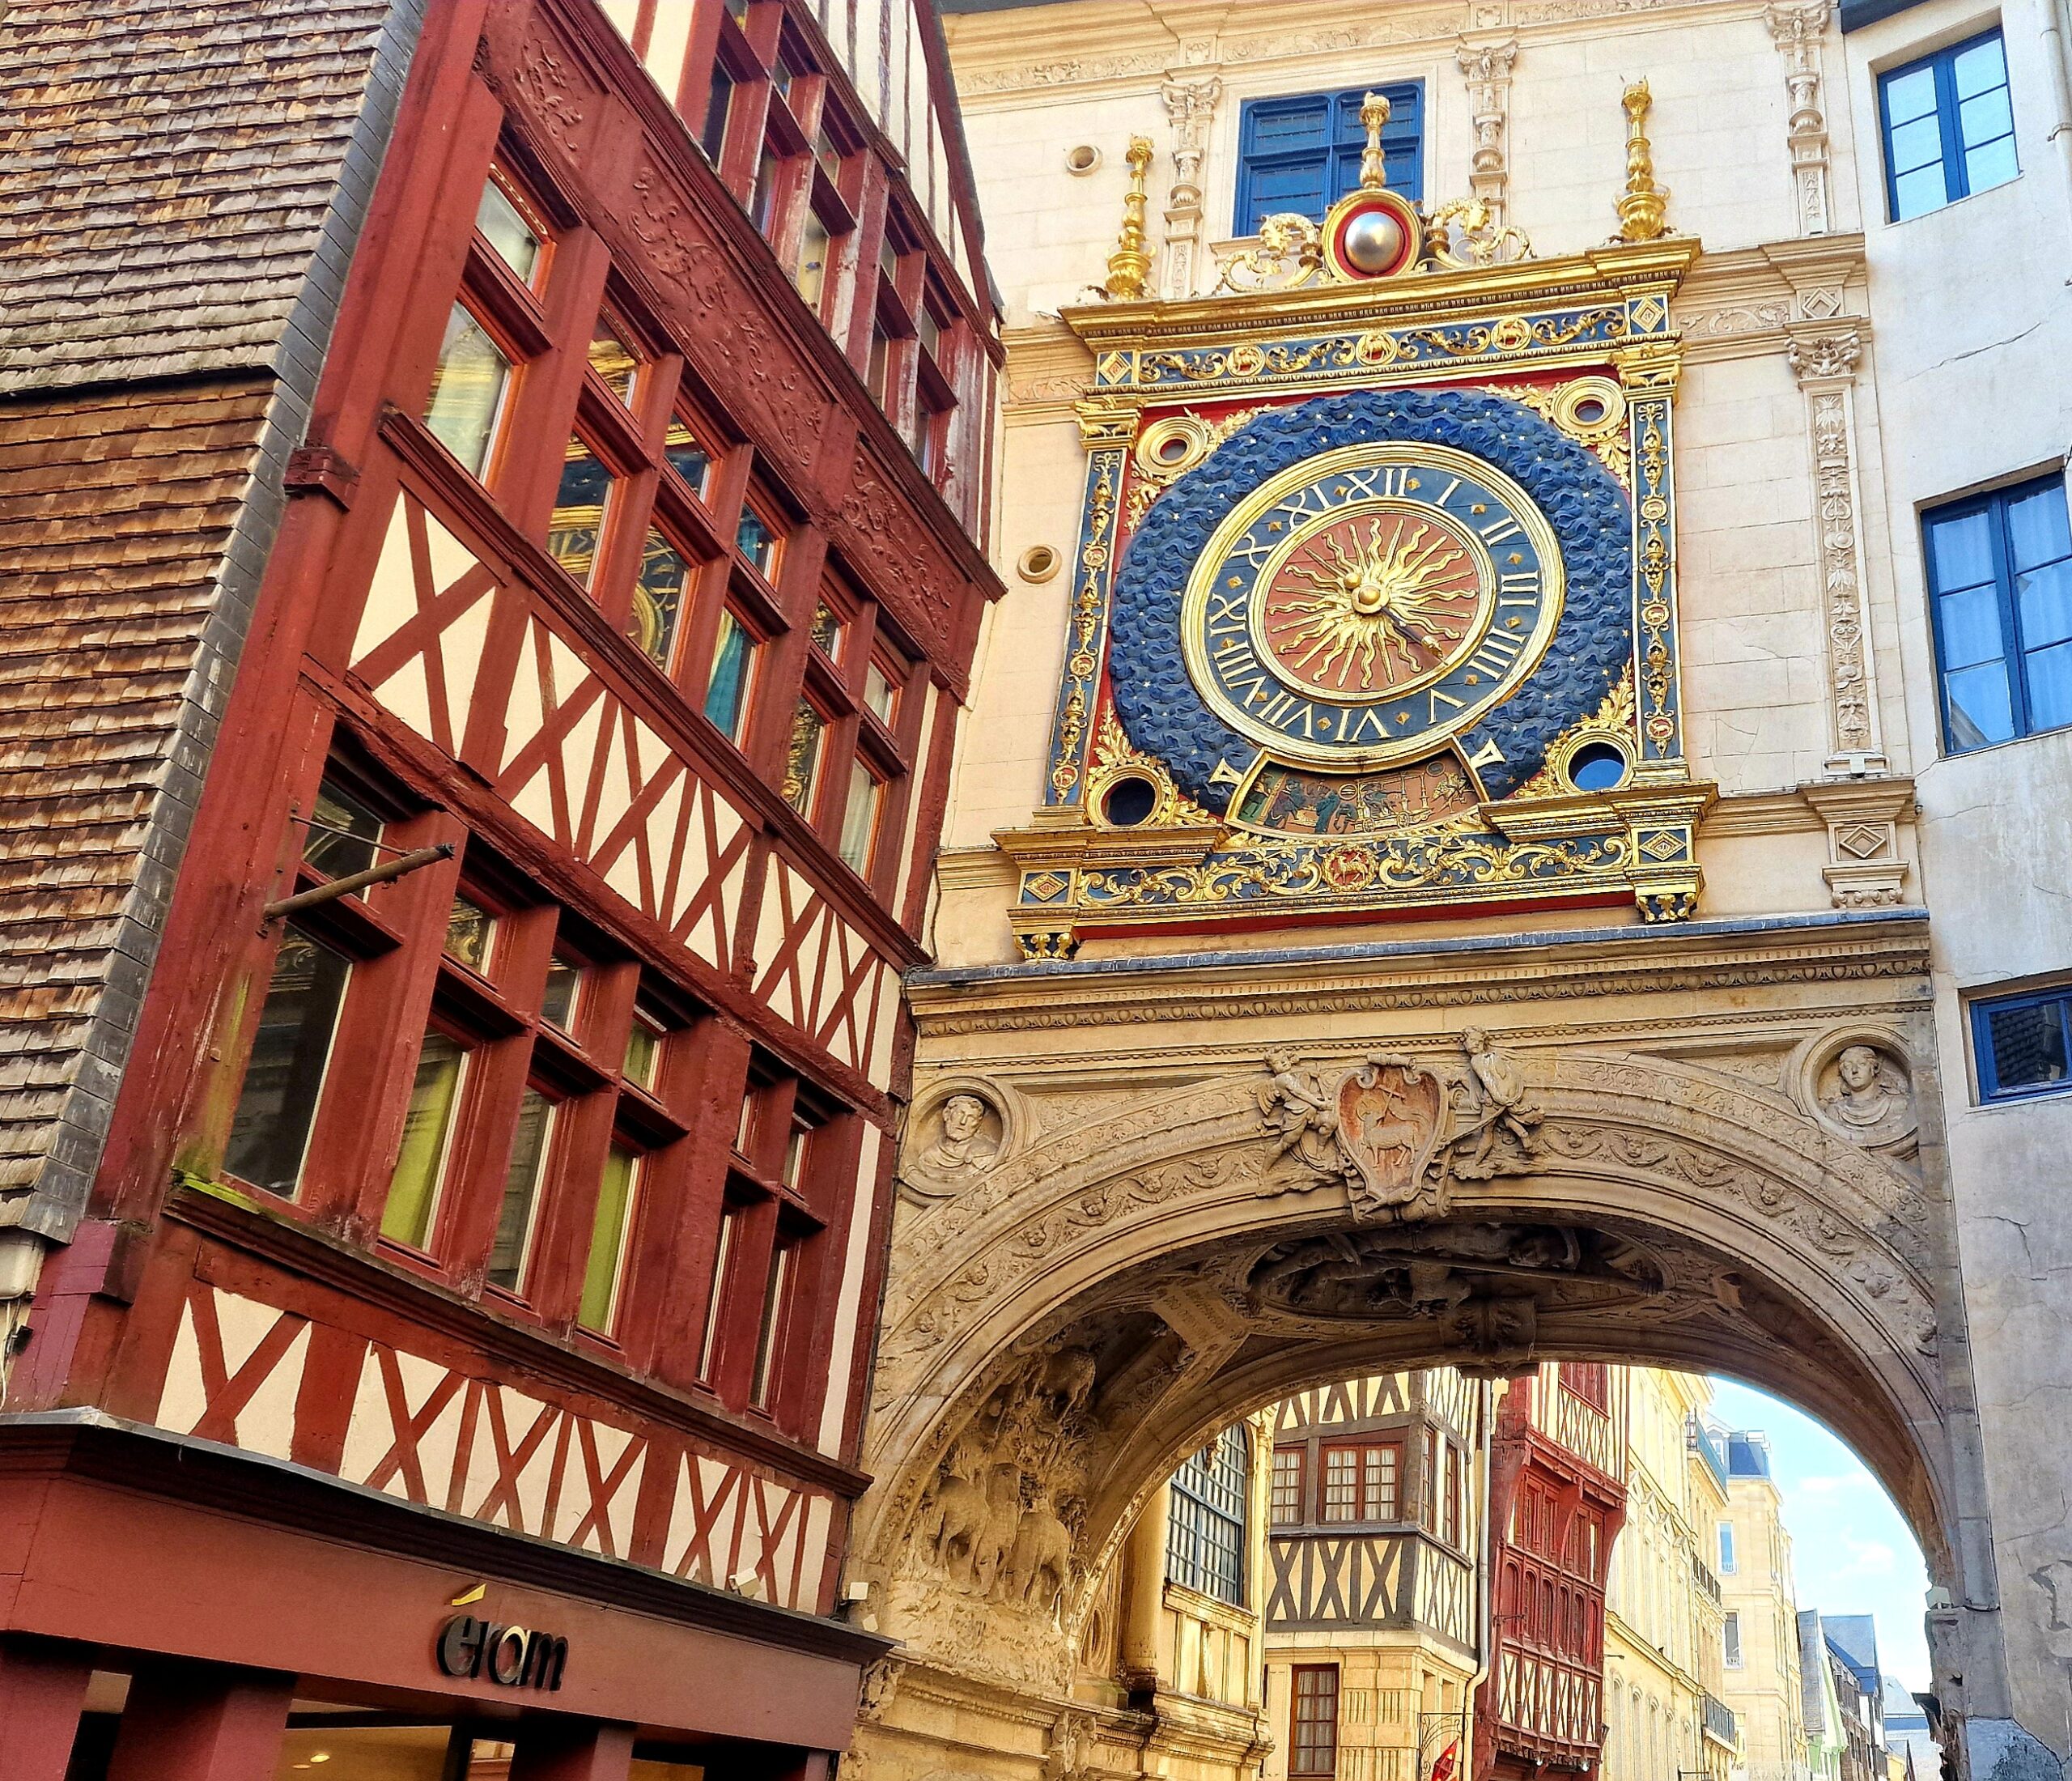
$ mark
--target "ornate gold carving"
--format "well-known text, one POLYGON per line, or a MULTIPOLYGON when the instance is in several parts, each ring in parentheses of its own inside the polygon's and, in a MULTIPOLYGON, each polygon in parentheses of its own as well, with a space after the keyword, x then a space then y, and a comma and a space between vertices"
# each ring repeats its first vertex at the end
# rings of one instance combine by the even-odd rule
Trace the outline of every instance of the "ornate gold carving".
POLYGON ((1067 681, 1052 746, 1051 787, 1061 798, 1072 792, 1081 777, 1080 760, 1098 665, 1095 648, 1106 612, 1106 572, 1113 553, 1116 516, 1116 493, 1123 462, 1119 453, 1098 452, 1090 461, 1087 516, 1071 616, 1070 647, 1065 666, 1067 681))
POLYGON ((1164 827, 1175 825, 1216 826, 1221 820, 1177 789, 1163 763, 1132 746, 1112 711, 1103 710, 1093 742, 1088 779, 1087 799, 1089 810, 1098 811, 1102 795, 1115 779, 1127 772, 1148 780, 1157 789, 1157 801, 1142 827, 1164 827))
POLYGON ((1167 416, 1149 423, 1138 440, 1132 488, 1125 505, 1126 529, 1133 532, 1153 501, 1181 474, 1195 467, 1234 432, 1267 410, 1262 405, 1237 410, 1212 423, 1195 415, 1167 416), (1165 439, 1186 440, 1189 448, 1179 459, 1161 460, 1165 439))
POLYGON ((1262 220, 1255 244, 1225 264, 1214 291, 1243 292, 1297 289, 1314 279, 1323 270, 1323 253, 1317 224, 1297 213, 1272 215, 1262 220))
POLYGON ((1633 461, 1626 436, 1626 397, 1616 383, 1607 377, 1578 378, 1551 389, 1522 384, 1484 385, 1484 389, 1531 409, 1593 452, 1618 480, 1631 491, 1633 461), (1582 414, 1594 406, 1595 413, 1586 420, 1582 414))
POLYGON ((1131 184, 1125 198, 1124 216, 1115 249, 1107 260, 1108 276, 1102 288, 1110 300, 1132 300, 1146 297, 1152 261, 1146 244, 1147 176, 1154 151, 1149 138, 1133 135, 1125 157, 1131 172, 1131 184))
POLYGON ((1529 259, 1533 256, 1531 244, 1524 232, 1514 227, 1500 225, 1488 202, 1479 197, 1450 199, 1431 212, 1427 221, 1425 257, 1429 264, 1437 268, 1456 270, 1479 269, 1529 259))
POLYGON ((1522 799, 1568 796, 1574 788, 1565 779, 1565 767, 1577 750, 1592 740, 1603 740, 1620 747, 1630 754, 1637 746, 1634 724, 1635 704, 1633 672, 1630 662, 1597 712, 1561 735, 1548 751, 1548 763, 1513 795, 1522 799))
POLYGON ((1365 134, 1359 181, 1361 190, 1380 191, 1386 188, 1386 168, 1381 135, 1391 114, 1390 102, 1383 95, 1370 91, 1365 95, 1359 115, 1365 134))
POLYGON ((1628 121, 1626 189, 1616 204, 1620 223, 1619 238, 1628 242, 1650 241, 1666 233, 1666 212, 1668 192, 1655 182, 1651 145, 1645 132, 1645 121, 1653 104, 1647 83, 1644 79, 1627 87, 1620 100, 1628 121))

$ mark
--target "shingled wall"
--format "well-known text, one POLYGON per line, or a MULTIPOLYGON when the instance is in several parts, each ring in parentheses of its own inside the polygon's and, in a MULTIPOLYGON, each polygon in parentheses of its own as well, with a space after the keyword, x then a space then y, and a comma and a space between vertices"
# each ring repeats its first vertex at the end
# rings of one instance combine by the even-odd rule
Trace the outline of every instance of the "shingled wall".
POLYGON ((422 20, 422 0, 45 0, 7 6, 0 25, 0 1224, 64 1239, 85 1206, 185 839, 282 508, 287 457, 304 436, 325 349, 422 20))

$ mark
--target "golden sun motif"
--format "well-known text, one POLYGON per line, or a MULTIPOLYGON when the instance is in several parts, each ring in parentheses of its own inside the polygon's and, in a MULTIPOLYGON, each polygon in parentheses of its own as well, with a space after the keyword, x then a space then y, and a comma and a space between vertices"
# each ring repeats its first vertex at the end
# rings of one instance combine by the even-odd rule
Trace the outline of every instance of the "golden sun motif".
POLYGON ((1311 685, 1357 693, 1388 688, 1426 670, 1463 641, 1473 620, 1480 589, 1475 559, 1450 529, 1424 516, 1394 512, 1335 524, 1304 542, 1287 561, 1267 597, 1265 615, 1268 641, 1284 666, 1311 685))

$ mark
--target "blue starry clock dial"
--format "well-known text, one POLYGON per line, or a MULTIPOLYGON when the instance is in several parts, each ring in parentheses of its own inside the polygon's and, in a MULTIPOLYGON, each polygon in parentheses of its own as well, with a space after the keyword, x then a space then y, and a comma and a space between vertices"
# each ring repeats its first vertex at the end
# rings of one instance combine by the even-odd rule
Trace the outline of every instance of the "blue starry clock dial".
POLYGON ((1189 580, 1180 623, 1192 683, 1230 728, 1287 761, 1361 771, 1417 759, 1499 703, 1541 661, 1562 606, 1560 556, 1547 518, 1511 478, 1462 452, 1427 443, 1389 442, 1331 451, 1267 479, 1224 520, 1189 580))
POLYGON ((1293 402, 1250 419, 1153 501, 1126 549, 1113 588, 1106 691, 1130 742, 1166 766, 1177 787, 1204 808, 1244 826, 1285 834, 1397 831, 1471 814, 1478 801, 1505 798, 1539 772, 1556 737, 1598 710, 1632 661, 1632 508, 1627 492, 1594 455, 1519 402, 1488 391, 1443 389, 1357 392, 1293 402))

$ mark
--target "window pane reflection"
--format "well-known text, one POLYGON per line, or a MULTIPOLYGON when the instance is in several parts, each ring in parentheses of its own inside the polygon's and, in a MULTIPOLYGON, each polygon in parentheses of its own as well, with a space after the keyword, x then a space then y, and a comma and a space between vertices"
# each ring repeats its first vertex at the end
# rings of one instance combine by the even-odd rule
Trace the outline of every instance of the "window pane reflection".
POLYGON ((538 266, 541 241, 503 188, 493 178, 486 183, 476 218, 476 227, 492 249, 522 283, 531 285, 538 266))
POLYGON ((782 795, 801 814, 809 813, 818 765, 826 720, 809 701, 801 699, 795 709, 782 795))
POLYGON ((482 476, 511 370, 511 361, 465 306, 456 304, 451 312, 437 361, 424 418, 427 427, 472 475, 482 476))
POLYGON ((707 716, 737 744, 741 741, 746 718, 756 641, 732 610, 723 610, 707 690, 705 708, 707 716))
POLYGON ((564 464, 549 523, 548 550, 578 581, 588 584, 593 572, 614 478, 611 473, 580 436, 571 436, 566 448, 564 464))
POLYGON ((295 1192, 325 1077, 338 1018, 351 967, 346 957, 297 929, 288 929, 278 950, 225 1155, 224 1168, 240 1180, 287 1196, 295 1192))
POLYGON ((627 623, 627 634, 653 661, 666 671, 669 665, 677 627, 685 601, 691 567, 657 528, 649 528, 627 623))
POLYGON ((588 1328, 601 1332, 609 1330, 617 1299, 626 1235, 638 1177, 639 1158, 631 1149, 615 1142, 610 1146, 599 1192, 579 1311, 579 1321, 588 1328))
POLYGON ((382 1235, 417 1248, 426 1248, 432 1226, 466 1058, 465 1049, 449 1035, 433 1029, 424 1035, 405 1124, 404 1134, 381 1222, 382 1235))
POLYGON ((490 1282, 507 1291, 518 1291, 527 1259, 554 1120, 554 1103, 530 1085, 524 1092, 486 1277, 490 1282))

